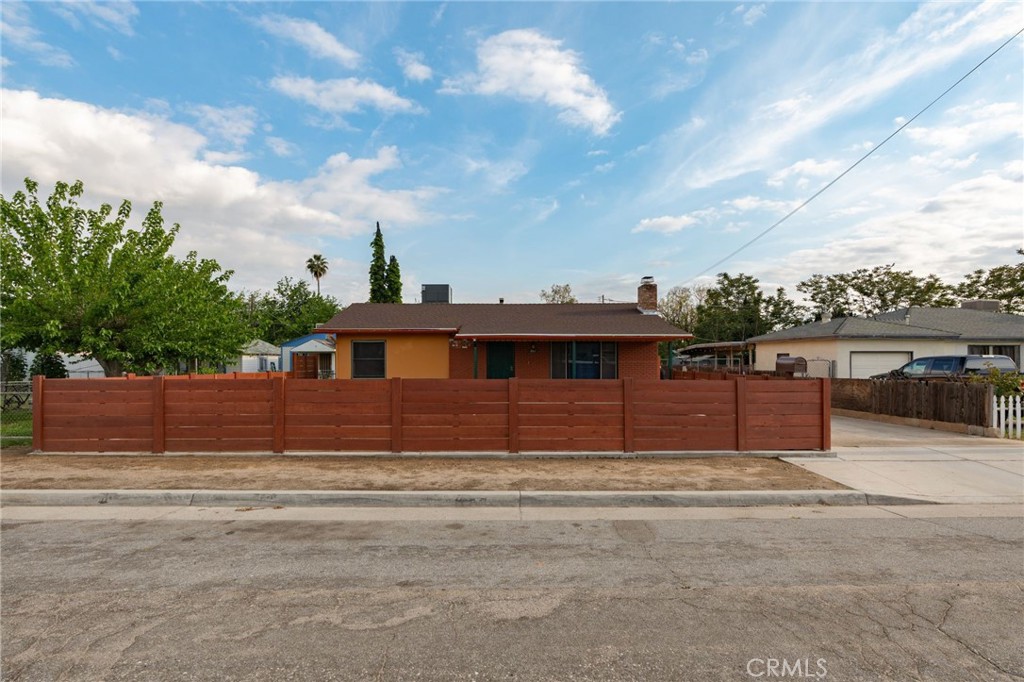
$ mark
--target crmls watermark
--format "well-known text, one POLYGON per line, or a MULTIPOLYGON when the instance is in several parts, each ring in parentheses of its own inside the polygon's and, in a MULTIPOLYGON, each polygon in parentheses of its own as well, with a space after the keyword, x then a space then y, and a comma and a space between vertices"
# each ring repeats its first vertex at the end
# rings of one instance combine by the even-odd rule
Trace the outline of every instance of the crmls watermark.
POLYGON ((791 660, 783 658, 753 658, 747 662, 746 671, 749 676, 754 678, 801 679, 827 679, 827 661, 823 658, 819 658, 812 662, 809 658, 791 660))

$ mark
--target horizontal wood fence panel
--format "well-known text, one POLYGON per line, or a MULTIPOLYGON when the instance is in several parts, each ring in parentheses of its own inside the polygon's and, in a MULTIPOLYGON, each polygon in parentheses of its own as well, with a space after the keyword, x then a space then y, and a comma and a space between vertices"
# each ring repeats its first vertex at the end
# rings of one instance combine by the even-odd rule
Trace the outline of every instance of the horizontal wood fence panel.
POLYGON ((49 411, 43 416, 44 428, 67 428, 90 427, 109 429, 117 428, 121 429, 135 427, 152 427, 152 414, 132 415, 60 415, 49 411))
POLYGON ((750 381, 741 376, 681 381, 633 380, 475 380, 393 379, 384 381, 295 379, 270 373, 177 379, 162 377, 90 380, 34 380, 34 446, 40 450, 143 452, 319 451, 416 452, 469 451, 644 451, 828 449, 829 445, 829 385, 826 380, 761 379, 750 381))

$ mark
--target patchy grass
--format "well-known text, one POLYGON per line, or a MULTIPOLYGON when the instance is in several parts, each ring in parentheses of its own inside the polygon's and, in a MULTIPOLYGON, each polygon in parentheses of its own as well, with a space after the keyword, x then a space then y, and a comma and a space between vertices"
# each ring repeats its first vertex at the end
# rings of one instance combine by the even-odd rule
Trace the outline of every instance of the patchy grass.
POLYGON ((31 444, 32 438, 33 419, 31 409, 16 409, 12 410, 4 410, 0 415, 0 447, 31 444))

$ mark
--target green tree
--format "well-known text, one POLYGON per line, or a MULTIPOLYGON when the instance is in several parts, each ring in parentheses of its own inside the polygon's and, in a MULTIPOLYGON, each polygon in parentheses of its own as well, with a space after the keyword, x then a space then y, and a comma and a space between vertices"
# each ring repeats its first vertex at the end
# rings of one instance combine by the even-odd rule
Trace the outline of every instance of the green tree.
POLYGON ((313 294, 305 280, 296 281, 286 277, 278 282, 273 292, 249 292, 244 295, 244 317, 250 340, 257 338, 276 345, 313 332, 318 324, 325 323, 342 309, 339 302, 332 297, 313 294))
POLYGON ((30 372, 30 376, 42 375, 49 379, 60 378, 68 378, 69 374, 63 359, 56 353, 50 353, 42 352, 36 354, 31 365, 30 372))
POLYGON ((306 265, 307 270, 316 281, 317 289, 317 295, 320 296, 320 279, 328 272, 328 261, 320 254, 315 254, 307 260, 306 265))
POLYGON ((697 307, 694 331, 697 342, 720 341, 740 341, 799 323, 801 316, 801 309, 787 297, 784 288, 778 288, 773 296, 765 296, 758 279, 741 273, 734 277, 726 273, 719 273, 715 287, 708 289, 704 302, 697 307))
POLYGON ((563 285, 553 284, 549 290, 541 290, 540 297, 544 303, 578 303, 577 299, 573 294, 569 283, 563 285))
POLYGON ((371 243, 372 254, 369 272, 370 297, 368 302, 375 303, 390 303, 387 278, 387 262, 385 254, 385 246, 379 222, 377 222, 375 235, 371 243))
POLYGON ((218 364, 237 354, 247 338, 241 314, 243 302, 226 288, 231 272, 224 272, 214 260, 198 259, 194 252, 179 261, 169 253, 180 226, 164 229, 160 202, 155 203, 145 217, 140 230, 126 229, 131 212, 131 203, 124 200, 115 214, 109 204, 88 211, 77 204, 84 191, 82 183, 57 183, 51 196, 42 203, 37 196, 38 184, 26 178, 26 192, 17 191, 10 200, 0 195, 0 310, 4 323, 0 332, 0 345, 50 353, 84 354, 97 360, 108 376, 120 376, 123 372, 150 373, 184 360, 218 364))
MULTIPOLYGON (((962 282, 956 286, 956 295, 962 299, 992 299, 1001 301, 1001 312, 1019 314, 1024 313, 1024 260, 1014 265, 1001 265, 988 270, 980 269, 968 274, 962 282)), ((1024 249, 1018 249, 1015 253, 1024 257, 1024 249)))
POLYGON ((24 352, 19 349, 4 349, 0 355, 0 380, 3 383, 25 381, 28 368, 28 364, 24 352))
POLYGON ((392 255, 389 260, 386 270, 387 297, 389 303, 402 303, 402 283, 399 263, 396 257, 392 255))
POLYGON ((697 308, 704 301, 709 287, 699 285, 694 287, 683 287, 679 286, 669 289, 664 296, 659 300, 658 307, 659 312, 665 320, 684 331, 691 331, 695 328, 697 319, 697 308))
POLYGON ((868 269, 862 268, 846 273, 831 275, 816 274, 798 284, 796 289, 807 296, 819 313, 828 312, 835 316, 870 316, 910 306, 947 307, 956 305, 955 290, 934 275, 918 276, 911 271, 896 270, 894 263, 868 269))

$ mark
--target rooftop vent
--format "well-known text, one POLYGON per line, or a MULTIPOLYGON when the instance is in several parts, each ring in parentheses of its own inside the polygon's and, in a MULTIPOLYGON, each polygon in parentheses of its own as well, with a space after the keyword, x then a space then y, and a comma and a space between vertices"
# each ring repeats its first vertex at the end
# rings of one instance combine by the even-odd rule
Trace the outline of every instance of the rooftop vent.
POLYGON ((452 293, 451 286, 447 284, 425 284, 421 286, 421 299, 422 303, 452 303, 452 293))

